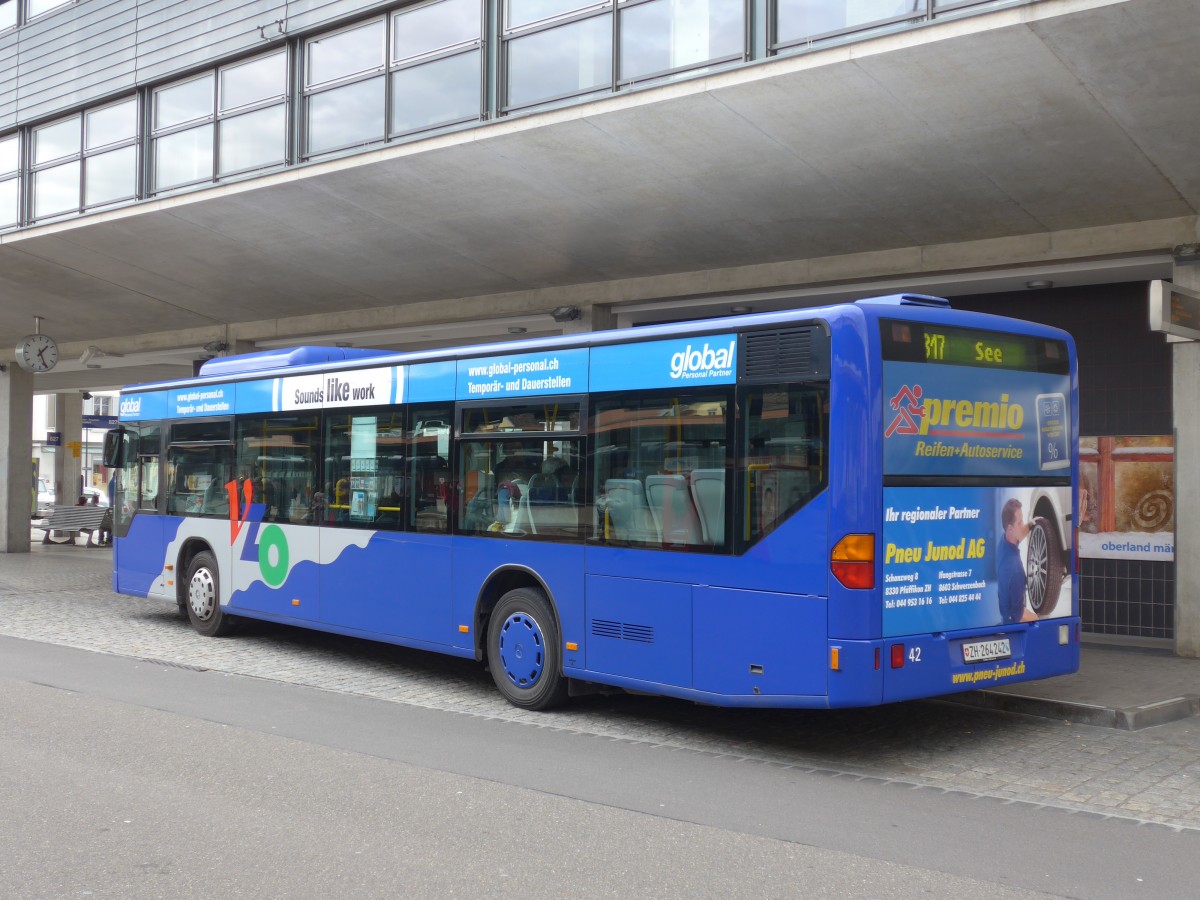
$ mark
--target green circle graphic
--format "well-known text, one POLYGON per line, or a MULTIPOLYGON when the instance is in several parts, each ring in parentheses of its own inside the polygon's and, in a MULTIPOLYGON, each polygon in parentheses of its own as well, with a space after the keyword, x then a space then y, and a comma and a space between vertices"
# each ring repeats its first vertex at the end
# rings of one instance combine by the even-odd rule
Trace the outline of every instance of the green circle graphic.
POLYGON ((271 525, 263 529, 259 543, 259 564, 262 575, 267 584, 272 587, 279 587, 285 580, 289 562, 289 550, 286 536, 281 528, 276 525, 271 525), (271 547, 275 547, 277 551, 277 560, 273 566, 270 562, 269 556, 271 547))

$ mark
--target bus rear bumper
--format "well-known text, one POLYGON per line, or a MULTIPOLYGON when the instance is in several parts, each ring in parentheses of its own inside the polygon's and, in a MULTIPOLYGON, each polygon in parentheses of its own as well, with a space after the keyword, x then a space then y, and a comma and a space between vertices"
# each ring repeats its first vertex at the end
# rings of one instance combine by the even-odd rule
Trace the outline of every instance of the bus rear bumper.
POLYGON ((883 703, 941 695, 1039 679, 1075 672, 1080 666, 1079 617, 1064 617, 1005 627, 929 635, 899 637, 883 641, 881 656, 883 703), (975 661, 967 661, 971 656, 980 657, 975 661))

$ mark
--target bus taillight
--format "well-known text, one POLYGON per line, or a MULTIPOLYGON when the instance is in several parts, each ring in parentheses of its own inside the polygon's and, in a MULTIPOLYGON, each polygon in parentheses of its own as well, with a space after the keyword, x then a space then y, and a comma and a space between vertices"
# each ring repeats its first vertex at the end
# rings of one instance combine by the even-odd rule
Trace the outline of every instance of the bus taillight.
POLYGON ((831 553, 831 570, 836 579, 845 587, 855 589, 870 589, 874 587, 875 562, 874 557, 875 539, 873 534, 848 534, 838 541, 831 553))

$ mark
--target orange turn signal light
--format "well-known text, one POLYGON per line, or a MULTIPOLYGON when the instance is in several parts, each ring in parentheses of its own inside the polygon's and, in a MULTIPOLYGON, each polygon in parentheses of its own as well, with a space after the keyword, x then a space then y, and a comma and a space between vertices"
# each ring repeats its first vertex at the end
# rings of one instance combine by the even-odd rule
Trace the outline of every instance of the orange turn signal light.
POLYGON ((836 579, 845 587, 853 589, 873 589, 875 582, 875 536, 871 534, 848 534, 841 538, 831 551, 831 570, 836 579))

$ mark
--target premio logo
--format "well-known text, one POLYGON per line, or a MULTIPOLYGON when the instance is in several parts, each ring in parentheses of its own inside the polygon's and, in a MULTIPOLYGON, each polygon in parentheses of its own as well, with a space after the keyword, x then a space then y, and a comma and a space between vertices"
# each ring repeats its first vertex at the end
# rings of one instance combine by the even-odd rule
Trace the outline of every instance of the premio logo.
POLYGON ((711 347, 707 342, 699 349, 694 349, 689 343, 683 350, 672 355, 670 362, 670 378, 675 379, 700 379, 730 375, 733 368, 736 344, 736 339, 731 341, 727 347, 711 347))

